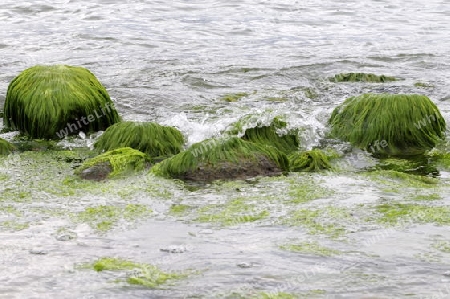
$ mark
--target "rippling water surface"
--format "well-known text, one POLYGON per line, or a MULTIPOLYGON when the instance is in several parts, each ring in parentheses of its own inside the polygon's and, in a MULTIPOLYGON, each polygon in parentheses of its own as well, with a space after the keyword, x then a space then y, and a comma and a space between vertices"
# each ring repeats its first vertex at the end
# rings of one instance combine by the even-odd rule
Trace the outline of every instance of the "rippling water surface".
MULTIPOLYGON (((286 292, 304 298, 450 298, 449 278, 450 258, 449 252, 434 252, 429 245, 450 239, 449 227, 430 224, 402 225, 390 230, 367 224, 347 224, 347 238, 337 240, 311 234, 303 227, 283 225, 284 209, 296 209, 292 206, 279 203, 293 194, 287 192, 308 179, 319 182, 334 193, 300 207, 332 206, 350 209, 355 217, 365 218, 364 206, 391 200, 402 200, 421 189, 391 192, 355 172, 344 174, 291 175, 285 178, 241 182, 190 189, 179 183, 143 176, 72 190, 58 187, 71 175, 71 166, 35 166, 33 157, 25 156, 1 159, 0 180, 4 194, 0 212, 0 298, 238 298, 286 292), (114 256, 157 265, 166 270, 198 270, 187 279, 154 290, 115 283, 116 275, 80 269, 76 265, 105 256, 114 256), (270 210, 270 217, 259 222, 220 226, 199 222, 190 214, 178 217, 168 212, 171 205, 183 203, 193 208, 224 203, 242 197, 270 210), (68 216, 90 206, 143 203, 154 211, 153 215, 128 226, 125 220, 108 233, 100 233, 68 216), (332 257, 284 251, 279 246, 290 240, 313 240, 342 252, 332 257), (62 227, 77 236, 67 241, 57 238, 62 227), (172 245, 182 246, 184 253, 169 253, 160 250, 172 245)), ((3 0, 0 7, 0 108, 4 101, 9 82, 23 70, 37 64, 66 64, 83 66, 91 70, 106 87, 121 115, 127 120, 152 121, 175 126, 185 134, 188 145, 219 134, 242 116, 250 114, 265 122, 278 115, 285 116, 290 126, 303 128, 302 143, 305 149, 317 145, 326 130, 326 122, 333 108, 349 96, 367 92, 422 93, 430 97, 438 106, 448 123, 450 111, 450 2, 441 0, 417 1, 322 1, 316 0, 294 1, 226 1, 66 0, 19 1, 3 0), (327 79, 340 72, 370 72, 398 77, 403 80, 387 84, 333 83, 327 79), (241 101, 229 103, 222 100, 223 95, 248 92, 241 101), (426 83, 429 87, 414 86, 418 82, 426 83), (307 96, 311 90, 316 96, 307 96)), ((442 171, 437 189, 441 205, 448 205, 448 175, 442 171)))

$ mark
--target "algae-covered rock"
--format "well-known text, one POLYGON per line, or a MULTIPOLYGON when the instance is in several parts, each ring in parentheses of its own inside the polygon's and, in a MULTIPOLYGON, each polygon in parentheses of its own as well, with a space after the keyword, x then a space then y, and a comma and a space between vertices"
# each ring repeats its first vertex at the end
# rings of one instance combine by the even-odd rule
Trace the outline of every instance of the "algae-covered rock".
POLYGON ((391 81, 395 81, 398 80, 394 77, 391 77, 383 75, 376 75, 372 73, 339 73, 341 74, 336 74, 331 80, 335 82, 367 82, 378 83, 391 81))
POLYGON ((331 165, 329 161, 329 158, 326 153, 319 149, 314 149, 309 151, 303 152, 298 152, 290 154, 288 157, 290 164, 290 171, 296 172, 305 171, 317 171, 325 169, 330 169, 331 165))
POLYGON ((105 88, 90 71, 82 67, 63 65, 38 65, 25 70, 12 80, 8 88, 4 106, 4 123, 5 127, 18 130, 22 133, 34 138, 55 139, 61 139, 68 135, 76 134, 81 131, 88 132, 103 130, 120 120, 119 116, 105 88))
POLYGON ((219 179, 243 179, 258 176, 268 176, 279 175, 289 170, 289 164, 286 155, 278 151, 276 148, 246 141, 236 137, 220 139, 211 139, 192 145, 189 149, 161 162, 152 168, 152 172, 158 175, 174 178, 193 181, 204 182, 210 182, 219 179))
POLYGON ((107 151, 123 147, 130 147, 140 151, 149 155, 153 158, 160 157, 166 157, 174 155, 178 153, 182 150, 184 143, 184 138, 181 132, 175 128, 167 126, 162 126, 156 123, 148 122, 120 122, 111 126, 102 134, 94 145, 95 148, 102 151, 107 151))
POLYGON ((74 172, 82 178, 90 180, 95 180, 99 181, 107 178, 111 178, 131 172, 144 170, 151 163, 151 158, 146 154, 128 147, 125 147, 106 152, 100 155, 86 161, 78 168, 74 172))
POLYGON ((261 125, 251 128, 246 129, 242 139, 256 143, 261 144, 269 145, 274 147, 286 154, 297 151, 299 146, 299 139, 297 130, 292 130, 283 134, 279 133, 279 131, 284 130, 286 131, 287 123, 279 118, 275 118, 269 126, 265 125, 261 125))
POLYGON ((5 140, 1 138, 0 139, 0 155, 7 155, 11 153, 15 148, 12 144, 5 140))
POLYGON ((434 147, 439 140, 443 138, 446 127, 445 121, 435 104, 426 96, 414 94, 364 94, 359 96, 349 98, 334 110, 329 120, 331 127, 331 136, 350 142, 354 146, 364 149, 375 154, 400 155, 414 155, 421 154, 434 147))

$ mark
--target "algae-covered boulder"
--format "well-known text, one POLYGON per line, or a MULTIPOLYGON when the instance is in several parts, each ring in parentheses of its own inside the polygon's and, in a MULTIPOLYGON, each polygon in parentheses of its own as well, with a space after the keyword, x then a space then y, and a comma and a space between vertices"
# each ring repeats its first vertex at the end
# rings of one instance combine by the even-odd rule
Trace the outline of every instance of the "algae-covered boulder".
POLYGON ((220 139, 211 139, 192 145, 189 149, 159 163, 152 168, 152 172, 158 175, 173 178, 201 182, 209 182, 220 179, 243 179, 258 176, 270 176, 279 175, 289 170, 289 164, 286 155, 280 152, 274 147, 254 143, 243 140, 237 137, 220 139))
POLYGON ((326 153, 319 149, 314 149, 309 151, 292 153, 288 157, 290 164, 290 171, 297 172, 305 171, 308 172, 317 171, 325 169, 331 169, 330 158, 326 153))
POLYGON ((372 73, 339 73, 341 74, 336 74, 331 80, 331 81, 338 82, 364 82, 379 83, 393 81, 398 80, 394 77, 387 76, 383 75, 376 75, 372 73))
POLYGON ((8 141, 1 138, 0 139, 0 155, 6 155, 10 154, 14 149, 15 151, 15 147, 10 143, 8 141))
POLYGON ((120 120, 119 116, 106 90, 91 72, 85 68, 65 65, 37 65, 23 71, 9 84, 4 106, 4 123, 5 127, 19 131, 23 134, 36 138, 53 139, 61 139, 68 135, 76 134, 81 131, 88 133, 105 129, 120 120))
POLYGON ((422 154, 435 146, 438 141, 444 137, 446 123, 436 106, 427 96, 413 94, 365 94, 349 98, 334 110, 329 120, 331 127, 331 136, 350 142, 354 146, 364 149, 374 154, 401 155, 413 155, 422 154))
POLYGON ((146 154, 134 149, 127 147, 111 150, 86 161, 78 168, 75 170, 75 174, 79 175, 82 179, 94 180, 99 181, 107 178, 118 177, 116 176, 126 175, 127 173, 141 171, 150 166, 151 158, 146 154))
POLYGON ((256 143, 269 145, 274 147, 286 154, 297 151, 299 146, 299 142, 298 131, 296 130, 287 131, 286 129, 287 123, 279 118, 275 118, 270 125, 259 125, 255 127, 246 129, 242 139, 256 143), (281 134, 279 131, 286 131, 281 134))
POLYGON ((162 126, 156 123, 148 122, 120 122, 111 126, 102 134, 94 145, 95 148, 101 151, 107 151, 122 147, 130 147, 145 153, 149 155, 153 158, 160 157, 166 157, 174 155, 178 153, 182 150, 184 143, 184 138, 180 131, 175 128, 167 126, 162 126))

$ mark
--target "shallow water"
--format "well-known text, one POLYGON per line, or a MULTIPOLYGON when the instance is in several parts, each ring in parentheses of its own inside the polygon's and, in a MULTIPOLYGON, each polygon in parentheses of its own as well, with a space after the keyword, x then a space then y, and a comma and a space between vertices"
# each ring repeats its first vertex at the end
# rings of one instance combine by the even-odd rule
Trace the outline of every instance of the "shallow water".
MULTIPOLYGON (((81 183, 73 179, 72 170, 76 163, 64 163, 64 155, 25 153, 0 158, 0 298, 224 298, 247 298, 279 293, 290 293, 302 298, 446 298, 450 296, 449 277, 450 263, 448 221, 427 221, 413 216, 390 224, 381 223, 377 205, 392 202, 448 207, 450 175, 443 169, 431 187, 399 178, 370 176, 358 170, 373 161, 354 161, 346 164, 348 169, 337 173, 297 174, 276 178, 263 178, 241 182, 219 183, 197 188, 143 174, 104 183, 81 183), (167 271, 196 271, 187 277, 154 290, 114 281, 131 275, 125 271, 96 272, 78 266, 106 256, 117 257, 155 265, 167 271), (118 214, 107 231, 95 229, 102 219, 80 217, 86 209, 101 205, 116 207, 118 214), (311 242, 337 251, 330 255, 289 251, 279 247, 285 244, 311 242), (247 216, 267 211, 270 215, 249 223, 230 204, 235 200, 245 205, 247 216), (321 210, 314 223, 293 221, 295 210, 321 210), (139 204, 154 211, 139 217, 124 217, 124 208, 129 204, 139 204), (188 206, 182 213, 171 213, 171 206, 181 204, 188 206), (180 246, 182 253, 164 252, 171 246, 180 246)), ((4 101, 8 84, 21 71, 36 64, 63 63, 88 67, 106 87, 121 115, 127 120, 153 121, 175 126, 185 134, 188 145, 219 134, 244 115, 255 115, 254 121, 268 122, 276 115, 284 115, 290 127, 302 127, 302 144, 305 149, 319 144, 327 129, 326 122, 333 108, 349 96, 368 92, 419 93, 430 96, 449 123, 450 43, 450 3, 446 1, 370 1, 255 1, 99 1, 65 0, 20 2, 4 0, 0 6, 0 106, 4 101), (384 84, 334 83, 327 79, 340 72, 370 72, 398 77, 404 80, 384 84), (248 92, 242 100, 230 103, 222 101, 222 95, 248 92), (416 87, 417 82, 427 83, 431 87, 416 87), (307 96, 312 91, 317 97, 307 96)), ((442 220, 450 219, 450 214, 443 213, 442 220)))

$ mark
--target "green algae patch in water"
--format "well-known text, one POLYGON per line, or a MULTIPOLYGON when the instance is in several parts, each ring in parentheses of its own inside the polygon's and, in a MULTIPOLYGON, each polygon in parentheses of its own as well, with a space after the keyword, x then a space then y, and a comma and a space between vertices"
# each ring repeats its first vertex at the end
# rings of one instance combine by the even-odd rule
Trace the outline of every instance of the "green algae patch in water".
POLYGON ((297 299, 300 297, 297 295, 284 292, 271 293, 267 292, 262 292, 253 297, 256 299, 297 299))
POLYGON ((228 94, 221 97, 221 101, 230 102, 237 102, 243 98, 248 96, 250 94, 243 92, 239 92, 241 93, 228 94))
POLYGON ((434 149, 428 153, 432 160, 436 162, 436 165, 440 168, 448 171, 449 169, 450 171, 450 153, 444 152, 437 150, 434 149))
POLYGON ((3 118, 5 127, 19 130, 23 134, 34 138, 53 139, 61 139, 68 135, 77 134, 81 131, 88 133, 103 130, 121 120, 105 88, 90 71, 82 67, 63 65, 37 65, 23 71, 9 83, 4 105, 4 114, 3 118))
POLYGON ((24 135, 18 135, 13 138, 11 142, 15 146, 17 150, 22 152, 27 151, 57 151, 62 150, 62 148, 57 141, 53 140, 39 139, 34 138, 24 135))
POLYGON ((169 210, 169 214, 177 216, 182 216, 189 212, 192 208, 191 206, 183 204, 175 204, 171 206, 169 210))
POLYGON ((320 245, 318 242, 314 241, 306 241, 308 242, 293 243, 289 243, 278 246, 282 249, 288 251, 301 253, 305 254, 309 254, 321 256, 330 256, 337 255, 341 254, 341 252, 337 250, 320 245))
POLYGON ((122 220, 133 223, 141 219, 149 216, 154 212, 145 205, 133 204, 129 204, 124 207, 101 205, 93 207, 87 207, 84 211, 71 215, 74 222, 81 223, 86 223, 95 229, 101 232, 105 232, 112 229, 115 226, 122 220))
POLYGON ((297 178, 288 180, 290 185, 288 193, 290 200, 290 202, 295 204, 308 202, 316 199, 329 197, 334 194, 334 191, 328 188, 321 186, 319 181, 313 178, 305 176, 301 176, 297 178))
POLYGON ((309 172, 318 171, 322 170, 331 169, 330 159, 328 155, 323 151, 319 149, 314 149, 309 151, 303 152, 298 152, 287 155, 290 163, 290 171, 295 172, 302 172, 300 171, 309 172))
POLYGON ((375 167, 376 170, 390 170, 403 173, 420 175, 424 176, 438 174, 438 171, 434 162, 426 155, 420 155, 416 157, 400 158, 389 157, 391 158, 381 158, 375 167))
POLYGON ((255 203, 249 204, 247 198, 237 198, 223 205, 208 205, 198 209, 197 211, 198 217, 193 221, 216 224, 222 226, 232 226, 240 224, 258 221, 266 218, 270 215, 269 211, 261 209, 255 203))
POLYGON ((429 193, 425 194, 418 194, 411 197, 412 200, 419 201, 435 201, 444 199, 442 197, 442 196, 436 193, 429 193))
POLYGON ((376 211, 382 215, 378 218, 378 222, 388 225, 398 225, 403 223, 407 224, 408 223, 414 224, 415 223, 432 223, 438 225, 450 225, 450 206, 431 206, 415 204, 394 203, 389 203, 381 204, 376 206, 376 211))
POLYGON ((164 126, 151 122, 133 122, 128 121, 117 123, 109 127, 99 138, 94 144, 94 148, 101 152, 113 150, 125 147, 129 147, 144 153, 155 159, 161 160, 179 153, 183 148, 185 140, 181 132, 174 127, 164 126))
POLYGON ((330 136, 349 142, 354 146, 378 155, 387 155, 406 156, 423 154, 434 147, 445 137, 446 123, 436 105, 427 96, 415 94, 364 94, 348 98, 332 112, 329 121, 331 128, 330 136))
POLYGON ((26 229, 30 227, 30 223, 26 221, 13 220, 10 220, 6 221, 0 222, 0 228, 4 229, 2 230, 16 231, 20 231, 26 229))
POLYGON ((124 259, 107 257, 103 257, 91 264, 85 264, 80 267, 83 268, 90 268, 98 272, 105 271, 121 271, 134 270, 133 275, 128 276, 125 280, 128 284, 142 286, 150 288, 157 288, 169 282, 181 279, 187 277, 187 274, 181 273, 172 273, 166 272, 153 265, 142 263, 138 263, 124 259))
POLYGON ((432 247, 436 249, 441 252, 445 253, 449 253, 450 255, 450 241, 436 240, 435 240, 432 245, 432 247))
POLYGON ((378 75, 371 73, 341 73, 335 75, 334 78, 331 78, 331 81, 336 82, 360 82, 381 83, 393 81, 397 81, 398 80, 394 77, 382 75, 378 75))
POLYGON ((304 89, 305 96, 310 99, 317 99, 319 96, 316 91, 312 88, 308 87, 304 89))
MULTIPOLYGON (((323 296, 327 292, 323 290, 312 290, 296 294, 294 293, 290 293, 277 290, 275 291, 254 291, 242 292, 235 291, 237 292, 232 292, 227 294, 219 293, 212 297, 214 298, 237 299, 302 299, 323 298, 323 296)), ((204 299, 209 299, 208 297, 204 299)))
POLYGON ((433 84, 424 82, 415 82, 414 85, 415 87, 422 88, 434 88, 435 86, 433 84))
MULTIPOLYGON (((380 170, 376 171, 371 171, 365 173, 362 175, 368 177, 374 181, 382 184, 389 188, 395 192, 403 192, 407 189, 426 189, 435 188, 439 187, 439 180, 435 178, 427 176, 418 175, 405 173, 392 170, 380 170)), ((423 190, 420 191, 423 192, 423 190)))
POLYGON ((7 155, 14 151, 15 150, 15 146, 8 142, 8 141, 1 138, 0 139, 0 155, 7 155))
POLYGON ((336 207, 330 206, 319 209, 301 209, 294 211, 286 216, 282 221, 282 224, 293 226, 302 226, 312 235, 325 235, 334 238, 339 238, 344 236, 348 231, 347 226, 354 224, 356 219, 352 215, 351 209, 336 207))

